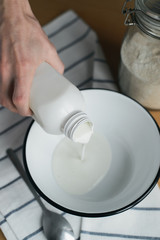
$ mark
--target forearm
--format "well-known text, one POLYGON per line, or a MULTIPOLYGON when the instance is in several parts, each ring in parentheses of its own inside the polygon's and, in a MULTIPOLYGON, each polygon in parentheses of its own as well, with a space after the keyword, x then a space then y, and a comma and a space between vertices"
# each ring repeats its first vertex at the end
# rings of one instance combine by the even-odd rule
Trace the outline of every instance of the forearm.
POLYGON ((30 5, 28 0, 0 0, 0 16, 3 17, 12 19, 19 18, 20 21, 25 14, 28 15, 33 15, 30 5))

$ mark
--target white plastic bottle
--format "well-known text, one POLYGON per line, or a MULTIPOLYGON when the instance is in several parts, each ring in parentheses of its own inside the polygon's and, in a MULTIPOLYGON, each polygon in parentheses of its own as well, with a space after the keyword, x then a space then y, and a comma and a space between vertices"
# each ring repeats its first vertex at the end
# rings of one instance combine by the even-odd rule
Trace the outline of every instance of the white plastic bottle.
POLYGON ((30 97, 30 107, 33 112, 33 117, 40 126, 48 133, 57 135, 62 134, 66 135, 67 137, 76 142, 84 143, 88 142, 92 134, 93 130, 93 126, 92 122, 88 119, 87 115, 84 111, 85 105, 83 97, 80 91, 70 82, 55 70, 55 69, 45 62, 38 67, 36 72, 32 83, 30 97))

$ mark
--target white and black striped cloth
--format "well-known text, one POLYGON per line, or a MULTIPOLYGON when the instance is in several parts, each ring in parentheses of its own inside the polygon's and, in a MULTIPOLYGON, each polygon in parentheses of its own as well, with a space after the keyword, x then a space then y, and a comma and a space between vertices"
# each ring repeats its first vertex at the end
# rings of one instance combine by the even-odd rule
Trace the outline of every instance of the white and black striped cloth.
MULTIPOLYGON (((36 240, 45 240, 41 223, 41 209, 22 179, 6 155, 6 148, 13 148, 16 152, 22 161, 22 154, 23 142, 26 131, 31 121, 31 118, 25 118, 11 112, 5 108, 0 106, 0 226, 7 240, 25 240, 29 239, 36 240)), ((72 11, 68 11, 44 27, 44 30, 51 41, 53 41, 60 56, 65 65, 65 76, 81 89, 91 87, 118 90, 114 82, 105 58, 102 51, 95 33, 83 20, 72 11)), ((111 239, 115 240, 124 239, 133 239, 156 240, 160 239, 160 190, 157 185, 146 199, 135 207, 123 213, 114 216, 101 218, 82 218, 70 215, 55 209, 54 210, 65 216, 73 227, 75 233, 76 239, 87 240, 100 240, 111 239)), ((49 210, 54 208, 46 203, 49 210)))

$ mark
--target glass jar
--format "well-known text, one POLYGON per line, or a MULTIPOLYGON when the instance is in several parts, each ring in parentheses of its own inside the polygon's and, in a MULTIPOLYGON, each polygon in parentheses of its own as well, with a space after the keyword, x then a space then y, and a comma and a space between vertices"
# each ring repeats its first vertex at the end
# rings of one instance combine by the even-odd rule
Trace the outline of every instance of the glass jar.
POLYGON ((160 109, 160 1, 154 0, 135 0, 135 9, 126 9, 126 3, 132 0, 125 1, 123 8, 123 13, 127 15, 126 17, 125 24, 129 26, 122 43, 121 50, 121 60, 119 72, 119 84, 121 92, 135 99, 145 107, 149 109, 160 109))

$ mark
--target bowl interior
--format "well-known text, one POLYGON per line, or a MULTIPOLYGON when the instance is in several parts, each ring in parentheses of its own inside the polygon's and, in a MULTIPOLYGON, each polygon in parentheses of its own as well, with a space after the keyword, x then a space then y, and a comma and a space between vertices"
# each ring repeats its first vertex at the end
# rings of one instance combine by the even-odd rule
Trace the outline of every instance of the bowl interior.
POLYGON ((25 166, 30 179, 38 192, 49 202, 53 205, 63 210, 77 215, 88 216, 95 216, 108 215, 116 213, 126 209, 139 202, 152 188, 155 184, 159 173, 160 159, 160 137, 158 128, 155 122, 148 112, 140 105, 131 99, 119 93, 106 90, 91 90, 86 90, 82 91, 86 104, 86 111, 94 125, 94 129, 108 140, 111 149, 112 157, 109 170, 106 175, 98 185, 88 193, 81 195, 77 195, 69 194, 59 187, 53 174, 52 165, 52 155, 57 145, 65 136, 57 136, 48 134, 42 130, 35 121, 29 129, 25 142, 24 159, 25 166))

